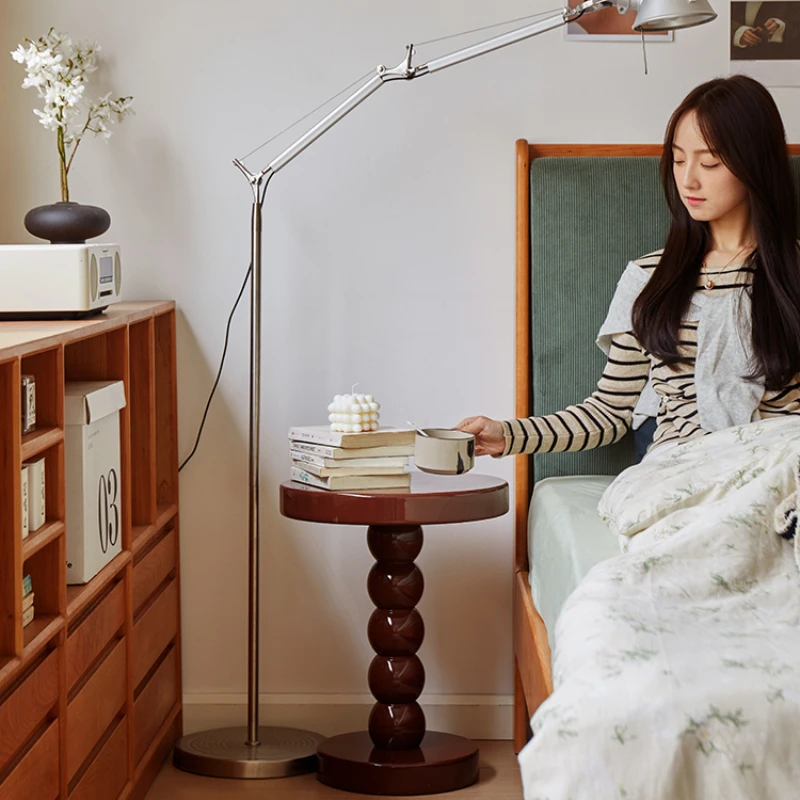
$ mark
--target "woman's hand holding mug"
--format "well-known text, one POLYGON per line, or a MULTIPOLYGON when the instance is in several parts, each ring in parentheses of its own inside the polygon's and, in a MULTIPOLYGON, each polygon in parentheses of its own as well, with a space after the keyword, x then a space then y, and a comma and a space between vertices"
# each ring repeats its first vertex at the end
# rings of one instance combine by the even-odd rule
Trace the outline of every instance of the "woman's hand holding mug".
POLYGON ((501 455, 505 449, 505 437, 502 422, 483 416, 475 416, 462 419, 453 429, 473 434, 475 438, 475 455, 501 455))

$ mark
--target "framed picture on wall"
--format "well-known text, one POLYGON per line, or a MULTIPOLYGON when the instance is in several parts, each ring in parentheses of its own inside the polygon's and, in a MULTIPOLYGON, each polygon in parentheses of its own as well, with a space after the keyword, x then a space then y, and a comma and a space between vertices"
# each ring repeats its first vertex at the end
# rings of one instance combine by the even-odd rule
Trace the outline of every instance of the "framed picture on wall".
POLYGON ((800 86, 800 0, 766 0, 762 2, 742 2, 735 0, 730 4, 729 52, 731 71, 748 74, 769 86, 800 86))
MULTIPOLYGON (((564 29, 564 39, 574 41, 594 41, 641 42, 642 34, 631 29, 636 17, 636 11, 630 11, 622 16, 616 9, 612 7, 586 14, 578 20, 567 24, 564 29)), ((647 32, 644 37, 647 42, 673 42, 673 31, 647 32)), ((576 7, 581 0, 569 0, 568 5, 571 9, 576 7)))

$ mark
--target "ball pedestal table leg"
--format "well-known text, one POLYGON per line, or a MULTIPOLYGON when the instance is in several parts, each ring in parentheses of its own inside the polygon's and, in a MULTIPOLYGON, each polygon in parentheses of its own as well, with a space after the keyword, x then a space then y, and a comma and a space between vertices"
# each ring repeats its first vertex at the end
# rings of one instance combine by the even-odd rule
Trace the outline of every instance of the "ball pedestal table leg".
POLYGON ((417 702, 425 683, 424 667, 416 654, 424 638, 424 623, 416 608, 425 587, 422 574, 414 562, 422 548, 423 534, 420 526, 373 526, 369 527, 367 535, 368 546, 376 561, 369 574, 367 585, 370 598, 376 607, 368 623, 368 638, 375 653, 368 674, 369 687, 376 700, 369 717, 369 730, 336 736, 326 740, 318 748, 320 782, 343 790, 376 795, 408 795, 440 793, 460 789, 473 783, 478 779, 479 755, 476 744, 463 737, 427 731, 424 712, 417 702))

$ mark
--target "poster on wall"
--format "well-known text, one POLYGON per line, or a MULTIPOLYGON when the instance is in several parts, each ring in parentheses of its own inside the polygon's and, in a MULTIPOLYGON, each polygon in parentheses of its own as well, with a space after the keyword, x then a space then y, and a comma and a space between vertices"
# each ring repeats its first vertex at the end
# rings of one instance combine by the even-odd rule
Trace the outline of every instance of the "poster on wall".
MULTIPOLYGON (((564 29, 564 39, 574 41, 598 41, 641 42, 642 34, 631 29, 636 17, 636 11, 630 11, 623 15, 618 12, 615 6, 586 14, 576 21, 568 23, 564 29)), ((647 42, 670 42, 674 39, 672 30, 646 33, 644 37, 647 42)), ((575 7, 583 0, 569 0, 568 5, 571 9, 575 7)))
POLYGON ((769 86, 800 86, 800 0, 765 0, 761 2, 742 2, 735 0, 731 2, 729 45, 731 72, 748 74, 769 86))

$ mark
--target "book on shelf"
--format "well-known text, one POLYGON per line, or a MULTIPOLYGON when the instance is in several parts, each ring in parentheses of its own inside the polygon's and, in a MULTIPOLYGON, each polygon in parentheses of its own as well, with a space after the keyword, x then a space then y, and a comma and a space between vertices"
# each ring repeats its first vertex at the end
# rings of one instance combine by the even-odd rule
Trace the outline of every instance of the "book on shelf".
POLYGON ((22 465, 27 470, 28 494, 27 500, 28 510, 28 532, 33 533, 43 526, 46 521, 45 457, 40 458, 26 462, 22 465))
POLYGON ((297 461, 293 461, 291 465, 318 477, 345 477, 379 475, 403 475, 408 471, 406 466, 377 466, 355 467, 344 467, 336 466, 331 468, 311 463, 297 461))
POLYGON ((32 583, 30 574, 28 574, 23 577, 22 586, 22 591, 23 597, 32 591, 32 583))
POLYGON ((22 626, 25 627, 33 621, 34 617, 34 607, 35 606, 31 605, 23 611, 22 616, 22 626))
POLYGON ((26 539, 29 535, 29 472, 27 466, 23 466, 21 470, 21 538, 26 539))
POLYGON ((24 611, 33 605, 34 597, 34 593, 31 591, 24 595, 22 602, 22 610, 24 611))
POLYGON ((414 429, 384 428, 379 428, 375 431, 352 433, 337 432, 331 431, 329 424, 319 426, 294 427, 289 430, 289 440, 299 441, 341 448, 349 448, 356 449, 389 445, 413 445, 415 440, 415 433, 414 429))
POLYGON ((373 468, 400 468, 408 466, 408 456, 335 459, 326 458, 322 456, 293 449, 289 452, 293 461, 310 464, 323 468, 338 469, 352 468, 356 469, 373 468))
POLYGON ((406 488, 410 486, 411 480, 410 473, 394 475, 373 475, 320 477, 296 466, 291 466, 291 479, 312 486, 333 491, 345 491, 363 489, 375 489, 406 488))
POLYGON ((293 451, 303 452, 331 460, 348 460, 356 458, 391 457, 407 457, 414 455, 414 444, 396 445, 388 445, 353 448, 347 448, 317 444, 292 439, 290 446, 293 451))

